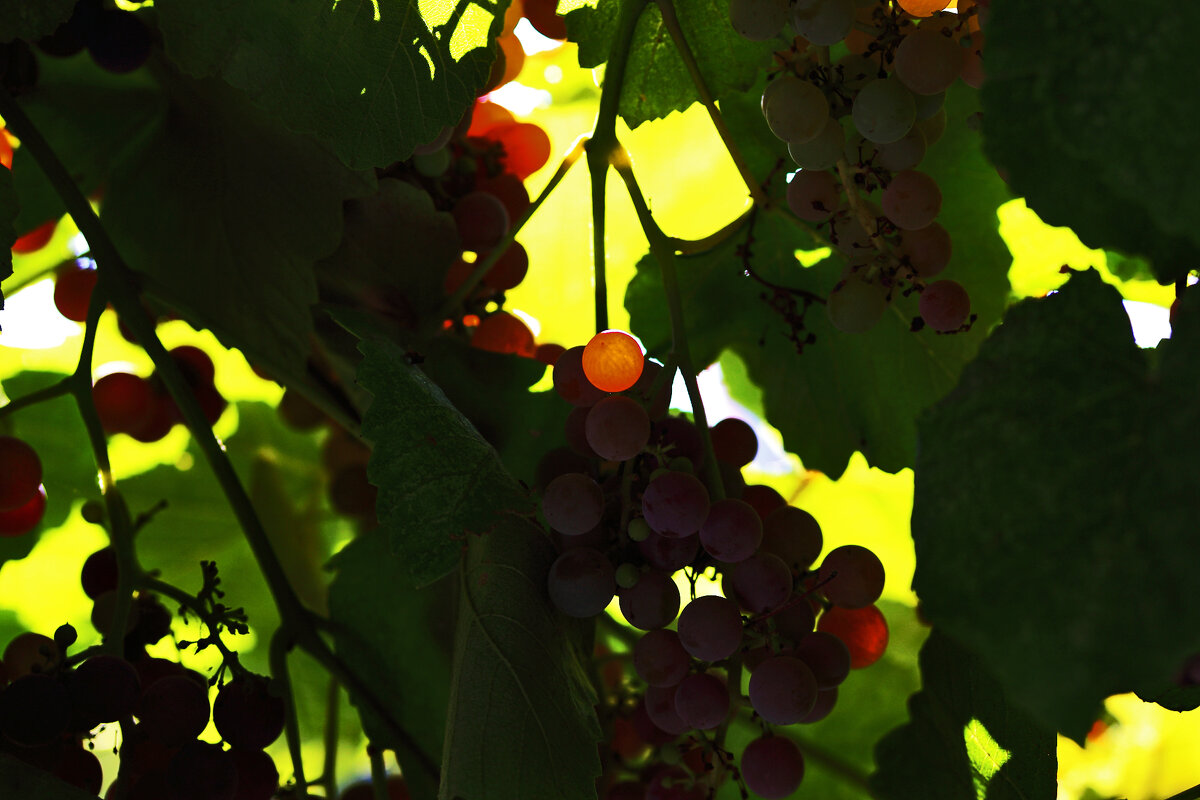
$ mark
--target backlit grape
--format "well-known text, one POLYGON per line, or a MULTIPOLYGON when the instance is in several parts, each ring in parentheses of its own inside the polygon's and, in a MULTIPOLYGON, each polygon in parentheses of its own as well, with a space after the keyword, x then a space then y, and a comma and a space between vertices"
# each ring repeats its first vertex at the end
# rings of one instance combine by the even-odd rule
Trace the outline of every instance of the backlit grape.
POLYGON ((591 384, 606 392, 621 392, 632 387, 641 375, 644 365, 643 351, 635 338, 621 331, 610 330, 594 335, 585 347, 582 356, 583 371, 591 384))

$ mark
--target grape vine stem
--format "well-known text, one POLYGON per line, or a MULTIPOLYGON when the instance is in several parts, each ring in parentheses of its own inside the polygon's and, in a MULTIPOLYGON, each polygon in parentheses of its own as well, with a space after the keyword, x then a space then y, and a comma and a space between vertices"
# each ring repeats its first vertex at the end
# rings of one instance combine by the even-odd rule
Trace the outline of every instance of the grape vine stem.
POLYGON ((655 0, 665 25, 705 108, 732 161, 744 180, 755 206, 762 207, 770 204, 770 199, 749 168, 722 116, 700 70, 696 59, 680 23, 673 0, 655 0))
MULTIPOLYGON (((136 289, 137 281, 89 203, 47 140, 7 90, 0 89, 0 115, 22 142, 46 176, 91 247, 101 273, 89 313, 89 327, 94 338, 95 321, 105 294, 149 355, 230 504, 268 586, 290 639, 313 657, 323 668, 379 715, 393 737, 412 751, 422 769, 440 782, 440 770, 436 761, 420 747, 415 738, 389 715, 381 700, 333 651, 317 632, 312 613, 303 605, 290 584, 252 504, 220 441, 215 437, 180 368, 157 337, 154 323, 143 310, 136 289)), ((78 384, 74 390, 97 458, 118 554, 120 599, 116 616, 131 603, 131 584, 136 569, 126 570, 124 560, 134 560, 128 511, 120 495, 114 490, 104 435, 91 400, 90 369, 83 369, 84 357, 73 378, 78 384)), ((91 349, 85 338, 86 363, 90 365, 91 349)))

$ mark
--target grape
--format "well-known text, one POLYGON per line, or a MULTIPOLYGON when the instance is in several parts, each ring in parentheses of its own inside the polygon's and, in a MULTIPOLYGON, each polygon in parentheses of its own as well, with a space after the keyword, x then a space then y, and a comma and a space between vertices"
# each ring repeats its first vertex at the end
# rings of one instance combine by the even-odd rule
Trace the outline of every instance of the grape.
POLYGON ((612 395, 599 401, 587 411, 585 431, 588 444, 602 459, 614 461, 626 461, 637 455, 646 445, 650 436, 650 420, 644 408, 634 400, 624 395, 612 395))
POLYGON ((71 743, 63 748, 61 758, 52 773, 65 782, 93 795, 98 795, 103 785, 103 770, 98 758, 79 744, 71 743))
POLYGON ((821 132, 829 118, 829 104, 824 94, 813 84, 790 74, 783 74, 768 84, 762 98, 762 110, 771 131, 779 138, 790 143, 804 143, 816 138, 821 132))
POLYGON ((916 276, 925 279, 935 276, 944 270, 952 257, 952 242, 947 230, 935 221, 927 227, 903 232, 897 252, 899 256, 907 261, 916 276))
POLYGON ((2 661, 8 679, 13 680, 31 674, 47 672, 56 668, 62 660, 62 652, 51 638, 37 633, 27 632, 14 637, 5 648, 2 661))
POLYGON ((213 721, 223 740, 236 749, 262 750, 275 741, 282 732, 284 724, 285 708, 283 699, 271 693, 267 679, 261 675, 243 674, 221 687, 213 704, 213 721))
POLYGON ((173 800, 234 800, 237 787, 237 766, 231 752, 223 750, 219 745, 198 741, 189 741, 182 745, 177 753, 171 758, 167 768, 167 783, 173 800))
POLYGON ((816 560, 823 547, 823 539, 820 526, 812 515, 801 509, 790 506, 784 506, 774 510, 764 519, 763 528, 762 551, 771 553, 781 558, 796 574, 805 570, 816 560))
POLYGON ((741 500, 726 498, 712 504, 699 533, 701 543, 705 550, 717 560, 729 563, 740 562, 752 556, 758 549, 762 539, 762 523, 752 507, 741 500))
POLYGON ((689 727, 678 715, 675 706, 674 697, 677 686, 661 687, 650 686, 646 691, 644 699, 644 709, 650 720, 657 728, 673 737, 686 732, 689 727))
POLYGON ((915 126, 905 136, 895 142, 879 145, 877 149, 878 156, 877 163, 882 167, 893 172, 911 169, 919 164, 924 157, 927 149, 923 134, 915 126))
POLYGON ((101 377, 93 386, 92 393, 95 407, 105 433, 125 433, 139 428, 152 412, 156 401, 153 388, 148 380, 130 373, 116 372, 101 377))
POLYGON ((73 261, 69 261, 66 269, 60 270, 56 276, 53 297, 55 306, 61 315, 67 319, 77 322, 86 322, 91 295, 98 281, 98 272, 93 268, 82 268, 73 261))
POLYGON ((660 571, 650 571, 643 574, 637 584, 630 588, 624 589, 619 593, 619 603, 621 611, 628 623, 634 627, 647 631, 665 627, 674 620, 679 610, 680 598, 678 587, 667 573, 660 571))
POLYGON ((733 416, 722 420, 710 428, 710 438, 717 458, 740 467, 749 464, 757 454, 758 440, 753 428, 743 420, 733 416))
POLYGON ((412 158, 413 167, 418 174, 431 178, 438 178, 447 172, 453 160, 449 148, 443 147, 425 152, 414 152, 412 158))
POLYGON ((802 595, 793 595, 786 604, 772 615, 776 631, 786 639, 793 643, 798 641, 812 632, 815 624, 815 613, 807 598, 802 595))
MULTIPOLYGON (((657 725, 647 711, 647 698, 643 697, 639 699, 630 720, 638 736, 645 745, 656 746, 670 742, 674 739, 676 735, 668 732, 657 725)), ((669 696, 669 712, 678 720, 674 713, 673 692, 669 696)), ((671 689, 674 687, 652 687, 646 693, 664 688, 671 689)))
POLYGON ((878 59, 873 59, 858 53, 851 53, 837 60, 835 65, 843 87, 848 94, 855 94, 871 81, 882 77, 878 59))
POLYGON ((553 370, 553 380, 555 391, 567 402, 578 407, 587 407, 593 405, 607 394, 595 386, 586 377, 582 362, 585 346, 575 346, 564 351, 555 363, 553 370))
POLYGON ((660 629, 647 632, 634 645, 632 658, 634 667, 639 677, 651 686, 667 687, 676 685, 686 676, 690 665, 688 653, 680 643, 680 638, 675 631, 660 629))
MULTIPOLYGON (((544 129, 533 123, 514 122, 498 125, 488 130, 486 137, 502 144, 504 149, 503 161, 507 172, 522 180, 527 178, 540 169, 548 162, 552 148, 550 139, 544 129)), ((511 37, 513 41, 520 47, 515 37, 511 37)), ((502 42, 510 37, 501 37, 502 42)))
POLYGON ((838 693, 837 687, 818 691, 817 700, 812 710, 799 722, 802 724, 809 724, 817 722, 828 716, 836 704, 838 693))
POLYGON ((497 310, 485 317, 475 329, 471 339, 471 346, 492 352, 518 355, 524 357, 533 358, 536 348, 533 334, 525 323, 514 315, 502 310, 497 310))
POLYGON ((965 289, 953 280, 940 280, 927 285, 920 295, 918 310, 925 323, 934 330, 943 333, 956 331, 964 325, 970 313, 970 299, 965 289))
POLYGON ((44 514, 46 505, 46 494, 44 488, 39 487, 33 497, 23 505, 7 511, 0 511, 0 537, 13 537, 22 535, 31 531, 40 523, 44 514))
POLYGON ((843 127, 839 121, 831 117, 815 138, 803 143, 788 143, 788 153, 796 164, 804 170, 826 170, 834 167, 838 159, 842 155, 845 144, 845 135, 843 127))
MULTIPOLYGON (((65 58, 79 53, 85 46, 84 37, 99 8, 88 2, 77 2, 70 18, 59 26, 51 35, 44 37, 37 42, 37 46, 42 52, 55 57, 65 58)), ((0 150, 5 146, 0 141, 0 150)), ((0 134, 0 140, 5 138, 0 134)))
POLYGON ((645 359, 640 345, 630 334, 616 330, 607 330, 593 336, 584 349, 582 355, 582 367, 589 383, 606 392, 621 392, 633 387, 642 373, 645 359))
POLYGON ((779 35, 788 19, 788 3, 784 0, 730 0, 729 7, 730 22, 735 31, 744 38, 753 41, 766 41, 779 35))
POLYGON ((638 542, 638 549, 648 564, 655 568, 671 573, 692 563, 700 549, 700 537, 694 534, 686 537, 667 537, 654 532, 647 527, 648 537, 638 542))
POLYGON ((87 731, 104 722, 115 722, 132 713, 140 692, 140 682, 136 671, 133 666, 123 659, 108 655, 98 655, 90 658, 69 674, 68 688, 72 702, 74 718, 77 722, 76 730, 87 731))
POLYGON ((679 765, 671 765, 661 764, 653 768, 652 776, 648 783, 643 800, 704 800, 707 796, 702 787, 696 784, 692 777, 679 765))
POLYGON ((871 605, 864 608, 856 609, 834 607, 824 612, 818 620, 818 630, 833 634, 846 645, 850 653, 850 665, 853 670, 869 666, 879 659, 886 649, 889 637, 888 627, 885 619, 876 606, 871 605))
POLYGON ((538 345, 535 351, 535 358, 548 366, 553 367, 560 356, 564 353, 566 348, 559 344, 553 343, 543 343, 538 345))
POLYGON ((843 332, 855 334, 864 332, 870 329, 880 320, 888 304, 886 287, 875 283, 868 283, 855 275, 851 275, 831 293, 827 305, 827 314, 834 327, 843 332))
POLYGON ((527 273, 529 264, 528 255, 524 247, 518 242, 514 241, 493 265, 483 277, 482 282, 487 287, 501 291, 507 291, 519 285, 524 279, 527 273))
POLYGON ((698 532, 709 511, 709 493, 701 481, 694 476, 683 472, 669 471, 651 480, 642 496, 642 510, 644 518, 653 530, 665 536, 674 537, 687 536, 698 532))
POLYGON ((568 473, 552 480, 543 493, 542 502, 543 513, 549 525, 554 529, 566 535, 580 535, 589 531, 601 522, 604 509, 603 489, 591 478, 579 473, 568 473))
POLYGON ((915 17, 928 17, 944 9, 950 4, 948 0, 897 0, 897 4, 905 11, 915 17))
POLYGON ((26 441, 10 436, 0 436, 0 511, 7 511, 19 508, 29 502, 37 493, 42 480, 42 465, 36 451, 26 441))
POLYGON ((916 108, 912 93, 894 78, 873 80, 861 89, 853 101, 852 116, 856 128, 863 137, 877 144, 883 144, 899 140, 911 129, 916 119, 916 108))
POLYGON ((851 665, 850 653, 844 642, 836 636, 824 631, 812 632, 810 627, 810 632, 796 640, 790 654, 802 660, 811 670, 817 683, 818 688, 824 690, 836 687, 848 676, 851 665))
POLYGON ((338 514, 367 521, 374 520, 378 493, 378 488, 369 482, 366 464, 352 464, 341 469, 332 476, 328 489, 330 504, 338 514))
POLYGON ((927 147, 932 147, 942 136, 945 130, 947 123, 947 116, 943 106, 933 113, 930 117, 918 121, 915 126, 922 134, 925 139, 927 147))
MULTIPOLYGON (((351 785, 340 796, 340 800, 375 800, 374 786, 370 780, 364 780, 351 785)), ((404 776, 392 775, 387 778, 385 785, 388 800, 412 800, 404 776)))
MULTIPOLYGON (((501 86, 515 80, 519 75, 524 65, 525 59, 525 54, 520 42, 513 34, 502 34, 496 38, 496 45, 503 54, 504 67, 497 85, 501 86)), ((525 177, 530 173, 526 173, 517 177, 525 177)), ((513 173, 518 172, 510 168, 513 173)))
POLYGON ((800 751, 790 739, 780 736, 767 736, 755 740, 748 744, 743 752, 740 763, 740 772, 750 791, 769 800, 784 798, 796 791, 802 781, 804 773, 804 761, 800 751))
POLYGON ((651 420, 660 420, 668 414, 672 389, 671 383, 669 379, 662 381, 655 394, 651 393, 664 366, 646 357, 642 373, 638 380, 632 388, 631 393, 642 400, 647 406, 647 412, 651 420))
POLYGON ((548 574, 548 589, 551 600, 556 607, 569 616, 580 618, 592 617, 602 612, 611 601, 616 591, 615 570, 606 556, 598 550, 588 547, 580 547, 567 550, 555 560, 548 574))
POLYGON ((503 203, 493 193, 477 190, 465 195, 458 200, 453 208, 452 213, 460 239, 464 248, 478 252, 486 251, 494 247, 506 234, 510 225, 509 215, 503 203))
POLYGON ((817 575, 822 593, 835 605, 847 608, 862 608, 876 601, 881 595, 885 580, 884 567, 876 555, 867 548, 857 545, 844 545, 833 550, 824 558, 817 575))
POLYGON ((591 407, 574 407, 568 414, 564 426, 564 432, 567 443, 574 452, 586 458, 588 465, 585 469, 590 469, 590 462, 601 459, 588 442, 586 431, 586 421, 591 407))
POLYGON ((829 46, 841 42, 850 32, 854 23, 855 11, 854 0, 817 0, 809 4, 801 4, 793 11, 792 24, 797 33, 816 46, 829 46))
POLYGON ((818 687, 815 677, 807 664, 795 657, 779 655, 766 659, 751 674, 748 690, 749 698, 756 712, 766 721, 772 724, 785 725, 797 723, 811 711, 815 703, 818 687))
POLYGON ((206 689, 185 673, 163 677, 143 687, 135 712, 146 735, 170 747, 176 747, 199 736, 207 726, 210 717, 208 695, 206 689))
POLYGON ((765 485, 754 484, 746 486, 741 499, 751 505, 763 520, 773 511, 785 505, 787 501, 774 489, 765 485))
POLYGON ((677 686, 674 699, 676 712, 680 719, 691 728, 702 730, 710 730, 721 724, 728 716, 730 708, 730 696, 724 682, 717 677, 706 673, 697 673, 685 677, 677 686))
POLYGON ((794 174, 792 179, 788 184, 786 195, 788 207, 801 219, 811 222, 822 222, 828 220, 839 207, 839 194, 838 183, 831 173, 827 171, 801 170, 794 174))
POLYGON ((760 552, 734 565, 728 574, 733 588, 741 605, 753 613, 766 613, 785 603, 792 592, 792 578, 790 570, 784 562, 776 556, 760 552))
POLYGON ((661 445, 671 457, 688 459, 694 468, 698 468, 704 463, 705 457, 703 445, 699 431, 693 423, 681 417, 667 417, 658 423, 657 427, 658 433, 657 437, 661 445))
POLYGON ((557 0, 524 0, 524 14, 536 30, 544 36, 552 39, 563 40, 567 38, 566 24, 563 16, 557 14, 557 0))
POLYGON ((922 27, 907 34, 896 49, 894 64, 894 74, 909 90, 919 95, 935 95, 948 89, 960 75, 964 60, 963 50, 953 39, 938 32, 922 27))
POLYGON ((27 254, 42 249, 52 239, 58 220, 51 220, 18 237, 11 247, 12 252, 18 254, 27 254))
POLYGON ((729 658, 741 645, 743 634, 742 619, 735 603, 727 598, 713 595, 696 597, 684 607, 677 624, 679 639, 684 649, 694 657, 705 661, 714 662, 729 658))
POLYGON ((497 196, 507 211, 509 220, 519 220, 532 203, 522 181, 513 174, 505 172, 491 178, 480 178, 476 184, 476 189, 497 196))
POLYGON ((271 800, 279 786, 279 776, 277 768, 272 758, 262 750, 245 750, 233 749, 232 754, 237 776, 237 789, 233 800, 271 800))
POLYGON ((85 33, 85 43, 94 62, 104 70, 119 74, 127 73, 143 65, 149 56, 153 43, 153 37, 150 31, 137 15, 124 11, 103 9, 85 33))
MULTIPOLYGON (((940 92, 932 95, 914 95, 917 124, 913 127, 924 132, 919 123, 928 120, 944 108, 945 96, 945 92, 940 92)), ((927 144, 932 144, 932 142, 927 141, 927 144)))
POLYGON ((293 388, 286 388, 276 407, 276 411, 285 425, 294 430, 304 432, 315 430, 328 421, 328 417, 320 408, 310 401, 300 392, 293 388))
POLYGON ((133 645, 142 647, 156 643, 170 633, 172 614, 153 594, 145 593, 138 595, 135 599, 136 624, 127 636, 125 642, 127 648, 133 645))
POLYGON ((36 747, 48 744, 66 731, 71 717, 70 699, 67 691, 59 681, 47 675, 33 673, 17 678, 0 693, 0 732, 12 742, 23 747, 36 747))
POLYGON ((942 197, 935 181, 926 174, 912 170, 905 170, 895 174, 881 196, 881 207, 885 215, 898 227, 904 230, 914 230, 926 227, 932 223, 940 210, 942 197))

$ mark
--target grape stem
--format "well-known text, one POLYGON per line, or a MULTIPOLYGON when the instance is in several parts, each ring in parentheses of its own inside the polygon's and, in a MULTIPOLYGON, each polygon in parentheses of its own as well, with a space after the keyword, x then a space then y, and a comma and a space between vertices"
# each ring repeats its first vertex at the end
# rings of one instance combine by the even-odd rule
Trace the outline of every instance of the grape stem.
POLYGON ((638 20, 649 0, 622 0, 617 23, 617 28, 606 65, 597 118, 591 139, 585 144, 591 185, 593 236, 595 315, 597 333, 608 328, 605 222, 606 178, 613 155, 620 147, 616 139, 615 126, 631 44, 638 20))
POLYGON ((486 255, 475 262, 473 271, 447 300, 434 318, 435 321, 450 318, 515 240, 518 233, 563 179, 569 170, 583 154, 587 138, 582 136, 564 157, 551 179, 519 219, 512 224, 504 237, 486 255))
POLYGON ((696 89, 700 99, 708 113, 727 151, 746 184, 755 207, 768 206, 771 200, 751 171, 732 136, 700 71, 699 66, 678 19, 673 0, 655 0, 665 25, 696 89))
MULTIPOLYGON (((204 455, 240 525, 292 641, 311 655, 323 668, 379 715, 390 734, 412 751, 423 769, 440 782, 439 764, 421 748, 413 736, 389 715, 381 700, 342 662, 317 632, 312 613, 304 607, 287 578, 246 491, 176 361, 168 354, 138 298, 136 278, 117 250, 91 206, 49 143, 7 90, 0 90, 0 115, 24 143, 92 248, 99 271, 99 280, 89 308, 89 328, 92 339, 106 294, 154 363, 170 396, 176 403, 191 434, 204 455)), ((113 543, 118 555, 119 599, 113 623, 120 623, 121 613, 128 614, 134 575, 138 574, 127 507, 114 486, 103 431, 91 399, 90 366, 91 343, 85 335, 84 356, 72 378, 73 388, 98 464, 109 517, 113 524, 113 543)), ((113 637, 112 649, 121 647, 123 637, 113 637)))
POLYGON ((218 634, 219 622, 213 613, 203 605, 199 598, 180 588, 154 577, 143 574, 135 579, 136 586, 170 598, 186 609, 194 613, 209 630, 211 640, 222 656, 223 664, 227 665, 237 674, 245 671, 239 661, 238 654, 230 650, 218 634))
POLYGON ((71 393, 71 383, 70 378, 64 378, 48 386, 29 393, 13 400, 0 408, 0 420, 20 410, 66 394, 71 393))
POLYGON ((1174 795, 1166 800, 1200 800, 1200 785, 1196 785, 1174 795))
POLYGON ((336 773, 338 753, 340 693, 340 687, 337 681, 332 677, 328 680, 323 736, 324 758, 322 780, 326 797, 333 798, 337 796, 337 784, 336 773))
POLYGON ((307 797, 307 782, 304 772, 300 733, 296 710, 295 698, 290 679, 287 657, 294 644, 286 629, 281 626, 273 633, 269 648, 269 660, 272 676, 282 690, 282 697, 285 704, 285 737, 291 760, 299 797, 307 797))
POLYGON ((669 239, 655 221, 635 177, 626 151, 620 147, 613 155, 614 166, 626 185, 640 223, 647 238, 651 252, 660 265, 672 331, 672 352, 678 362, 692 406, 693 419, 700 435, 705 455, 704 466, 713 500, 724 499, 724 488, 713 446, 703 403, 696 378, 697 373, 690 352, 676 267, 676 255, 669 239))

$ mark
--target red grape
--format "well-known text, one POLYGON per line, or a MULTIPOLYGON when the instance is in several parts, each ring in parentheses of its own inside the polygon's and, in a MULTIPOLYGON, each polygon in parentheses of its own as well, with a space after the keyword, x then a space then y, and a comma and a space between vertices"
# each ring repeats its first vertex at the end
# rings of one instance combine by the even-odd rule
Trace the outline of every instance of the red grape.
POLYGON ((633 399, 623 395, 612 395, 601 400, 586 411, 585 434, 587 442, 593 451, 603 459, 614 461, 627 461, 637 455, 647 444, 650 434, 650 421, 645 409, 633 399))
POLYGON ((592 617, 602 612, 612 600, 616 589, 613 565, 604 554, 590 547, 576 547, 568 550, 558 557, 551 567, 548 577, 548 589, 551 600, 556 607, 569 616, 580 618, 592 617))
POLYGON ((732 563, 743 561, 757 551, 762 540, 763 526, 753 507, 741 500, 726 498, 712 504, 699 532, 701 542, 705 550, 717 560, 732 563))
POLYGON ((652 529, 665 536, 682 537, 697 533, 707 516, 710 504, 708 491, 700 480, 694 476, 684 472, 670 471, 658 476, 650 482, 643 494, 642 501, 643 516, 652 529))
POLYGON ((533 334, 525 323, 520 318, 500 309, 485 317, 475 329, 470 342, 473 347, 498 353, 513 354, 524 357, 533 358, 536 350, 533 334))
POLYGON ((101 424, 106 433, 128 433, 141 428, 154 409, 157 400, 151 383, 142 377, 130 373, 116 372, 101 377, 93 386, 92 395, 101 424))
POLYGON ((780 558, 797 574, 808 569, 821 552, 823 545, 823 536, 819 525, 812 515, 801 509, 785 505, 770 512, 763 521, 762 551, 774 554, 780 558))
POLYGON ((744 420, 734 417, 729 417, 719 422, 709 430, 716 457, 720 460, 742 467, 752 462, 758 451, 758 440, 753 428, 744 420))
POLYGON ((488 192, 476 190, 465 195, 458 200, 451 211, 464 249, 480 252, 486 251, 492 248, 502 239, 509 229, 510 221, 507 210, 498 197, 488 192))
POLYGON ((549 525, 555 530, 567 535, 580 535, 588 532, 601 522, 604 510, 604 496, 600 486, 591 477, 578 473, 568 473, 553 479, 542 494, 542 511, 549 525))
POLYGON ((811 711, 816 701, 818 684, 810 668, 800 659, 790 656, 774 656, 761 662, 751 675, 748 690, 749 698, 755 710, 763 719, 772 724, 785 725, 797 723, 811 711))
POLYGON ((18 438, 10 436, 0 436, 0 511, 8 511, 24 506, 35 496, 42 481, 42 465, 36 451, 26 442, 18 438))
POLYGON ((34 529, 40 522, 45 513, 46 501, 46 494, 44 488, 39 486, 32 498, 23 505, 16 508, 0 512, 0 537, 10 537, 22 535, 34 529))
POLYGON ((748 788, 756 794, 768 800, 777 800, 790 796, 799 786, 804 776, 804 760, 797 746, 788 738, 781 736, 768 736, 757 739, 746 746, 740 762, 740 770, 748 788))
POLYGON ((965 289, 955 281, 943 279, 927 285, 920 295, 918 310, 925 323, 935 331, 946 333, 956 331, 962 327, 970 313, 970 299, 965 289))
POLYGON ((926 174, 913 170, 903 170, 895 174, 880 198, 881 209, 890 221, 903 230, 917 230, 932 224, 941 209, 942 197, 936 182, 926 174))
POLYGON ((592 384, 585 374, 582 362, 585 346, 575 346, 564 351, 555 362, 553 372, 553 381, 556 392, 565 400, 575 406, 581 407, 592 406, 607 394, 592 384))
POLYGON ((708 595, 695 598, 685 606, 679 617, 677 628, 680 642, 686 651, 696 658, 711 662, 719 661, 729 657, 740 647, 743 636, 742 620, 736 604, 727 598, 713 595, 708 595))
POLYGON ((884 568, 878 557, 867 548, 857 545, 845 545, 835 549, 824 557, 818 573, 818 580, 823 594, 835 605, 847 608, 862 608, 875 602, 882 593, 885 580, 884 568))
POLYGON ((60 270, 56 276, 53 297, 56 308, 63 317, 76 322, 86 322, 91 295, 98 281, 98 272, 93 268, 82 268, 72 261, 65 268, 60 270))
POLYGON ((717 727, 728 717, 730 708, 730 696, 724 682, 714 675, 706 673, 697 673, 685 677, 676 688, 674 700, 676 712, 680 719, 690 727, 701 730, 710 730, 717 727))
POLYGON ((567 39, 567 30, 564 18, 557 14, 557 0, 525 0, 524 5, 525 16, 539 33, 551 39, 563 40, 567 39))
POLYGON ((665 627, 673 621, 678 613, 680 604, 680 594, 677 586, 667 573, 659 571, 650 571, 642 574, 636 585, 619 591, 619 603, 621 611, 628 623, 634 627, 647 631, 665 627))
POLYGON ((27 254, 41 249, 49 242, 53 235, 57 224, 57 220, 50 220, 17 238, 11 248, 11 252, 19 254, 27 254))
POLYGON ((640 678, 651 686, 673 686, 679 683, 687 674, 690 664, 689 654, 681 644, 679 635, 674 631, 663 629, 648 631, 634 644, 632 657, 634 668, 640 678))
POLYGON ((264 749, 278 738, 284 728, 285 705, 282 698, 271 693, 267 678, 254 674, 243 674, 221 687, 212 707, 213 722, 224 741, 236 749, 257 750, 264 749))
POLYGON ((850 653, 852 669, 864 668, 874 663, 881 657, 886 649, 889 637, 888 627, 885 619, 876 606, 872 605, 857 609, 834 607, 824 612, 818 620, 818 630, 833 634, 845 643, 850 653))

